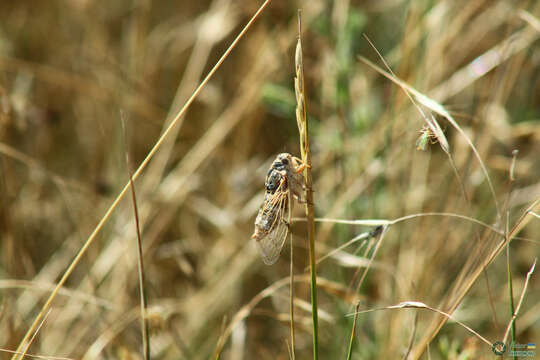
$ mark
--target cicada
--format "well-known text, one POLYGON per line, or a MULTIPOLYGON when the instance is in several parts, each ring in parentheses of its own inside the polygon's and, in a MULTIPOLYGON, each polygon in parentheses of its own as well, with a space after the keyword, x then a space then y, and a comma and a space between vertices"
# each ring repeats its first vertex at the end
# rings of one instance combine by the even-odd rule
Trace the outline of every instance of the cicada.
POLYGON ((287 153, 283 153, 278 155, 268 171, 265 182, 265 197, 262 205, 255 220, 255 230, 252 237, 256 242, 260 251, 263 261, 266 265, 271 265, 275 263, 279 257, 287 236, 289 224, 285 217, 292 211, 293 201, 293 196, 300 202, 305 202, 303 195, 304 189, 304 180, 301 173, 307 165, 302 160, 287 153))

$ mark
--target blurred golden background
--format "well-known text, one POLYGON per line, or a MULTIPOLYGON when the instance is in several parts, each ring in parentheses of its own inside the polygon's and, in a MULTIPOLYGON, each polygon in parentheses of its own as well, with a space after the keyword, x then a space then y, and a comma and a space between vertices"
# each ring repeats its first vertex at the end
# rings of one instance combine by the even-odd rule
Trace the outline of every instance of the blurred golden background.
MULTIPOLYGON (((310 132, 316 217, 336 219, 393 219, 425 213, 391 225, 383 236, 346 246, 319 264, 320 359, 346 359, 355 305, 360 300, 360 310, 375 309, 415 300, 446 312, 490 341, 502 340, 511 317, 508 278, 511 274, 515 309, 524 290, 526 275, 539 253, 540 209, 526 210, 540 198, 540 3, 536 1, 484 0, 426 1, 387 0, 375 2, 345 0, 271 1, 169 134, 135 184, 144 255, 152 359, 212 359, 221 334, 230 326, 221 359, 288 359, 289 324, 288 301, 289 247, 272 267, 264 266, 251 239, 253 223, 263 197, 265 173, 274 157, 284 151, 299 156, 293 80, 298 8, 302 8, 304 64, 310 132), (360 55, 385 68, 363 34, 367 35, 389 64, 396 76, 446 109, 458 127, 414 96, 421 109, 439 123, 450 148, 447 154, 435 138, 423 138, 425 149, 417 143, 426 120, 399 86, 359 59, 360 55), (362 283, 358 283, 368 263, 370 268, 362 283)), ((50 1, 4 1, 0 3, 0 218, 1 260, 0 348, 15 351, 57 283, 124 186, 166 128, 263 1, 50 1)), ((28 354, 84 359, 142 359, 136 235, 133 205, 129 194, 120 203, 69 276, 29 347, 28 354)), ((493 359, 491 347, 453 320, 440 324, 441 315, 422 309, 392 309, 358 315, 352 359, 493 359)), ((296 358, 312 359, 309 287, 306 276, 307 248, 304 224, 291 225, 295 250, 296 358)), ((522 344, 540 342, 540 283, 535 272, 529 282, 516 320, 514 340, 522 344)), ((316 226, 317 257, 321 257, 373 227, 324 222, 316 226)), ((298 205, 294 216, 304 216, 298 205)))

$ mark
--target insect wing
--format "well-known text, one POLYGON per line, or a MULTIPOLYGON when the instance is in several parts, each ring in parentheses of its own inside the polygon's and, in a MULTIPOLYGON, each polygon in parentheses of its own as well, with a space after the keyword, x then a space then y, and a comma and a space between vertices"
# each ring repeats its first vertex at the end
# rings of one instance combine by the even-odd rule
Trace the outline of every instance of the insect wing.
POLYGON ((268 196, 261 210, 261 217, 258 222, 266 230, 265 235, 256 241, 264 263, 268 265, 274 264, 278 259, 286 239, 288 231, 288 226, 283 217, 288 208, 288 191, 279 191, 274 194, 268 196))
POLYGON ((281 219, 276 219, 276 223, 270 231, 267 236, 260 240, 261 241, 256 241, 263 261, 267 265, 271 265, 275 263, 278 259, 285 242, 287 235, 288 231, 288 227, 286 223, 281 219))

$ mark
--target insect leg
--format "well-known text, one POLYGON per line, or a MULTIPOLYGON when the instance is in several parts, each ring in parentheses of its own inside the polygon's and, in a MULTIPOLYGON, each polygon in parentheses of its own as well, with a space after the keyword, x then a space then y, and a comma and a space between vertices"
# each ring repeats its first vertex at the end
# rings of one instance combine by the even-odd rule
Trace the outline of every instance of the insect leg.
POLYGON ((293 157, 293 161, 297 164, 300 164, 297 166, 295 166, 295 172, 297 173, 301 173, 306 167, 311 168, 311 166, 303 162, 300 158, 296 157, 293 157))

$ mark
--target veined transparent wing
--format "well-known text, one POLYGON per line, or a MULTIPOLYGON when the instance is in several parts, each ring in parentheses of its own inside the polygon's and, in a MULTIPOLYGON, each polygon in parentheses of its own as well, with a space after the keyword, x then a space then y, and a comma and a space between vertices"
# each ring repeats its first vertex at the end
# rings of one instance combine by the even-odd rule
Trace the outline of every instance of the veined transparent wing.
POLYGON ((258 225, 262 231, 255 238, 257 244, 263 261, 266 265, 271 265, 275 263, 279 257, 287 237, 288 229, 288 225, 284 218, 288 214, 289 198, 289 191, 279 191, 271 196, 262 208, 256 221, 256 225, 258 225))
POLYGON ((267 265, 272 265, 277 261, 279 257, 287 237, 288 227, 286 223, 282 219, 278 219, 276 224, 271 230, 269 234, 260 240, 256 241, 263 261, 267 265))

